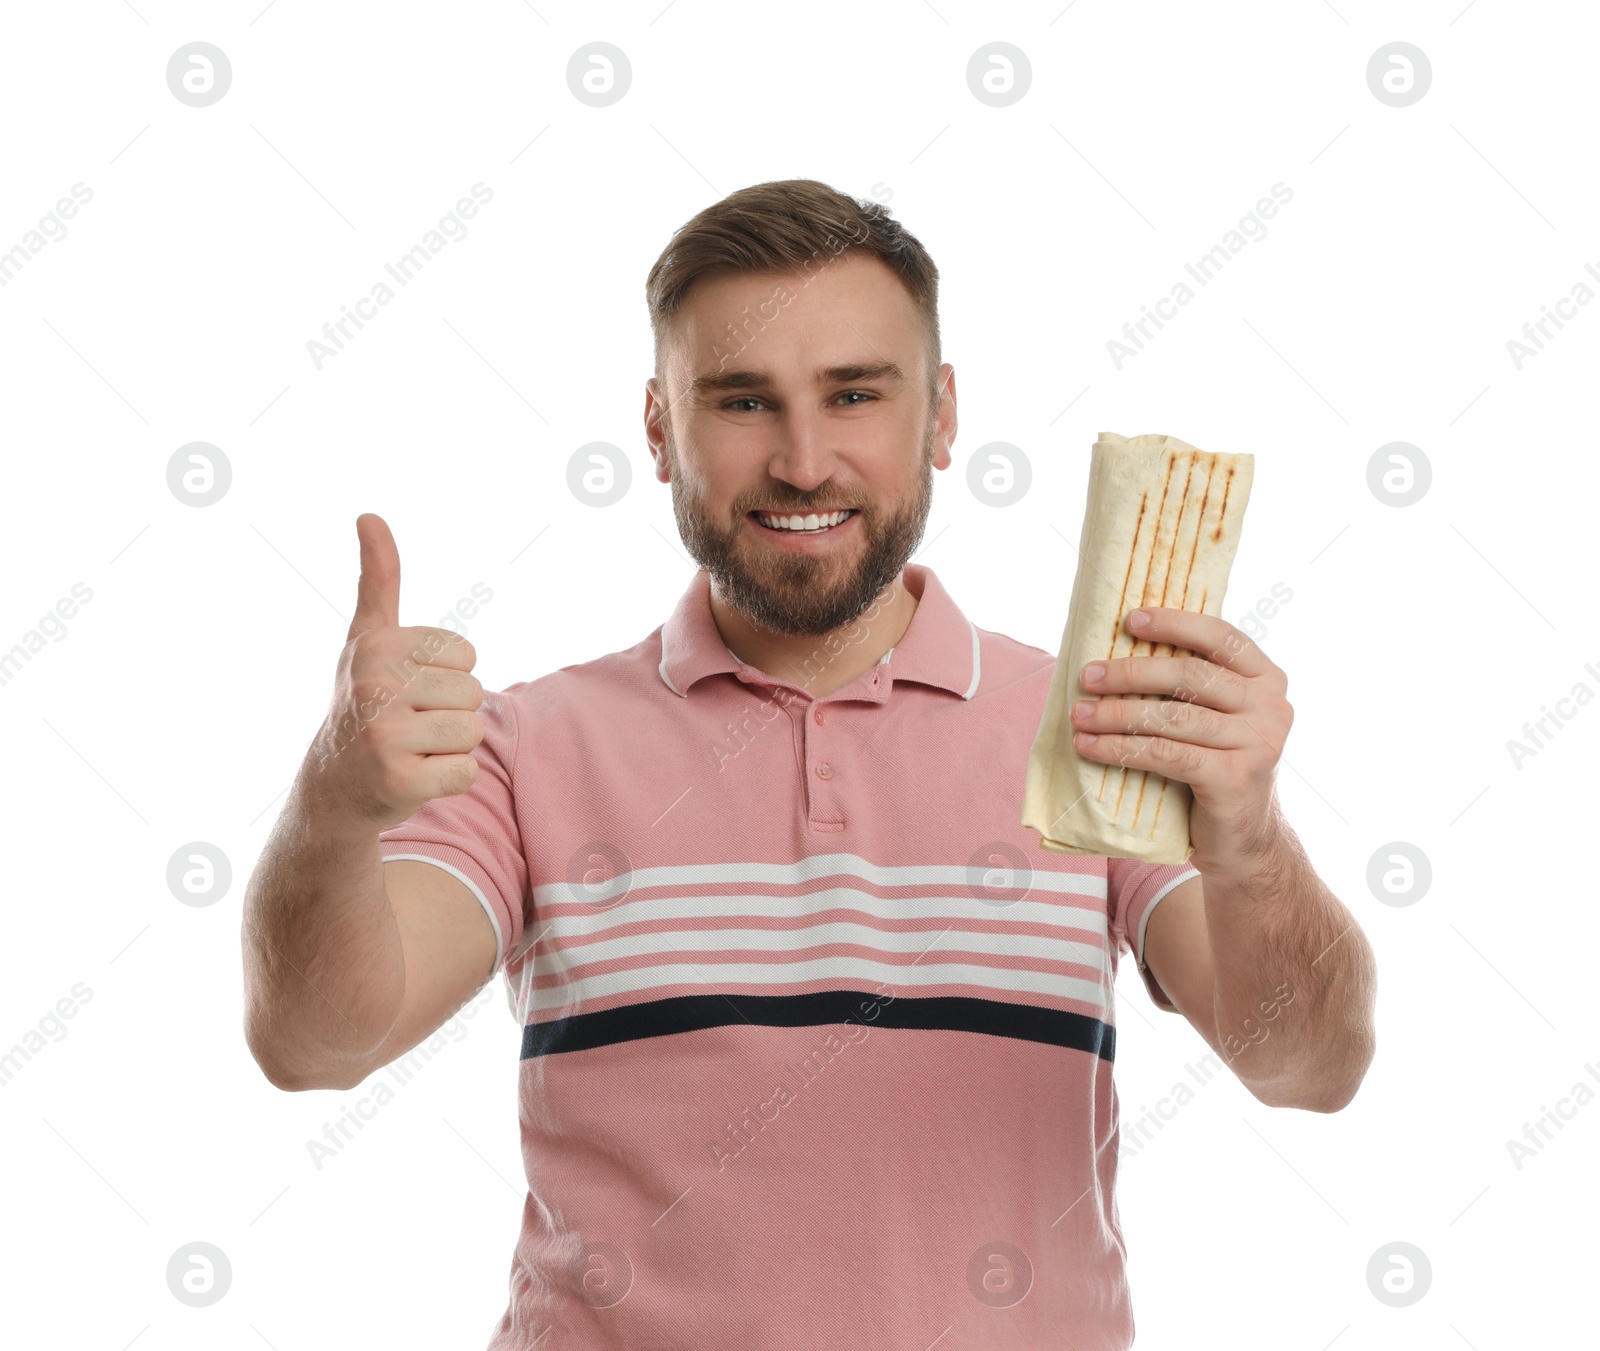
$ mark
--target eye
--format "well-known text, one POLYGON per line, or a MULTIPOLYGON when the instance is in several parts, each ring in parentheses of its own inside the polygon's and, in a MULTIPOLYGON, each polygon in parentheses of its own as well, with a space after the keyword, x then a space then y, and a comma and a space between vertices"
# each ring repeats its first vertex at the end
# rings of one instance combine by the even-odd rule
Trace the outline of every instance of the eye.
MULTIPOLYGON (((763 401, 755 396, 740 396, 725 401, 721 406, 724 410, 735 411, 754 411, 738 407, 744 404, 761 404, 763 401)), ((850 390, 839 394, 838 399, 857 399, 867 401, 876 401, 879 396, 869 391, 861 390, 850 390)), ((863 406, 860 402, 852 402, 844 405, 850 407, 863 406)))

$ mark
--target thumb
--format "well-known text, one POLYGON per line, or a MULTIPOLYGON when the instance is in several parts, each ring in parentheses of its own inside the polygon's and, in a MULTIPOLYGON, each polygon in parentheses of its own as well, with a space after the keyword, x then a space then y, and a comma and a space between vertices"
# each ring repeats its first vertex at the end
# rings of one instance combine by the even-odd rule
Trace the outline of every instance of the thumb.
POLYGON ((353 640, 358 634, 372 629, 399 626, 398 612, 400 577, 400 559, 391 531, 382 517, 367 512, 356 519, 361 566, 356 609, 346 641, 353 640))

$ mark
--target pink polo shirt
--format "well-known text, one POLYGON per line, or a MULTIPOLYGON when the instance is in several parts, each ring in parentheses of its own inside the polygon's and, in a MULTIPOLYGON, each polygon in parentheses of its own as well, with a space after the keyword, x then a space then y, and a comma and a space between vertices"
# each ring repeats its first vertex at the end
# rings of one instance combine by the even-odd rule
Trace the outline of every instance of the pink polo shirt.
POLYGON ((900 643, 853 683, 821 698, 739 662, 723 642, 709 608, 709 574, 698 570, 668 621, 632 647, 485 695, 479 777, 469 793, 435 800, 382 836, 383 858, 425 858, 463 880, 493 920, 512 1010, 524 1029, 519 1070, 521 1141, 528 1186, 506 1308, 489 1351, 571 1348, 1034 1348, 1122 1351, 1134 1331, 1114 1187, 1118 1154, 1113 983, 1120 953, 1141 954, 1151 908, 1195 868, 1047 852, 1019 821, 1027 758, 1047 697, 1055 656, 970 623, 927 567, 908 563, 903 580, 920 602, 900 643))

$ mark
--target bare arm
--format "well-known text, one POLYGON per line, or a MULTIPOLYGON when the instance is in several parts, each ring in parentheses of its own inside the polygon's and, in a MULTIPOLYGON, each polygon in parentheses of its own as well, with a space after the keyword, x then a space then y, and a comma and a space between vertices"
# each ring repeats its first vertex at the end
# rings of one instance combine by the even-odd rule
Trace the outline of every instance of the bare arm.
POLYGON ((1375 966, 1371 946, 1352 915, 1317 878, 1301 848, 1285 826, 1285 843, 1253 872, 1211 873, 1179 883, 1150 914, 1143 955, 1161 988, 1254 1095, 1265 1104, 1322 1112, 1339 1111, 1351 1101, 1374 1055, 1375 966))
POLYGON ((377 831, 338 836, 311 826, 311 846, 297 853, 285 843, 305 828, 298 799, 292 799, 249 885, 245 905, 246 1030, 251 1051, 271 1082, 285 1090, 353 1087, 434 1033, 492 978, 498 939, 494 927, 472 891, 445 870, 415 859, 380 863, 377 831))
POLYGON ((352 822, 318 808, 311 794, 313 769, 307 760, 246 889, 242 930, 245 982, 245 1034, 251 1052, 270 1081, 281 1088, 352 1086, 363 1078, 370 1058, 394 1026, 405 996, 405 960, 400 931, 384 885, 378 825, 352 822))
POLYGON ((483 737, 482 686, 470 673, 476 654, 465 638, 445 629, 398 627, 399 556, 386 522, 368 513, 357 519, 362 565, 357 607, 338 666, 330 712, 296 776, 288 800, 246 889, 242 927, 246 1044, 271 1082, 283 1089, 351 1087, 438 1027, 489 977, 496 949, 493 925, 467 886, 431 864, 381 862, 381 830, 407 820, 428 800, 470 791, 480 769, 473 751, 483 737))

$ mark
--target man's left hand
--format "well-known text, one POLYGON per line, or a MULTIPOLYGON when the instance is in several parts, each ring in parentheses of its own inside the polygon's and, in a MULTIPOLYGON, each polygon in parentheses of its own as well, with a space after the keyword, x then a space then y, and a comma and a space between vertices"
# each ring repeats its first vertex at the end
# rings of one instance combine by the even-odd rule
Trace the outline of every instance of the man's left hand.
POLYGON ((1073 707, 1074 747, 1087 759, 1149 771, 1189 784, 1193 794, 1190 828, 1195 867, 1255 857, 1270 847, 1279 824, 1274 789, 1275 770, 1294 717, 1285 695, 1287 677, 1247 635, 1220 618, 1173 608, 1147 606, 1131 612, 1124 623, 1135 640, 1184 650, 1174 655, 1136 655, 1091 663, 1078 675, 1086 692, 1098 696, 1073 707), (1094 666, 1106 668, 1100 680, 1088 678, 1094 666), (1140 615, 1150 616, 1144 628, 1133 622, 1140 615), (1085 744, 1085 734, 1097 734, 1092 744, 1085 744), (1164 698, 1114 697, 1148 694, 1164 698))

